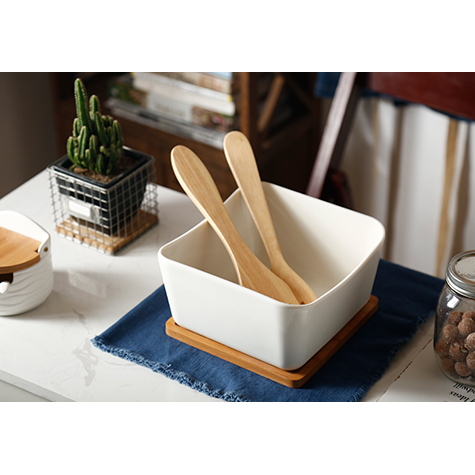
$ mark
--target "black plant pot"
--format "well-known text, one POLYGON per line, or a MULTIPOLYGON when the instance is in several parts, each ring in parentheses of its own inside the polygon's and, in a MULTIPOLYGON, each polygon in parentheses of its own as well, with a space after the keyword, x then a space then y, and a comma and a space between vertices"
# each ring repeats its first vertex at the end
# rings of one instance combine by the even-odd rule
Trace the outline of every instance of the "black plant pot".
POLYGON ((146 186, 149 180, 149 163, 154 160, 152 156, 124 147, 123 154, 132 158, 136 163, 130 168, 107 183, 96 181, 70 170, 72 163, 67 155, 52 164, 49 168, 54 174, 61 198, 63 208, 72 216, 78 219, 94 225, 96 229, 105 234, 110 235, 116 234, 139 210, 145 194, 146 186))

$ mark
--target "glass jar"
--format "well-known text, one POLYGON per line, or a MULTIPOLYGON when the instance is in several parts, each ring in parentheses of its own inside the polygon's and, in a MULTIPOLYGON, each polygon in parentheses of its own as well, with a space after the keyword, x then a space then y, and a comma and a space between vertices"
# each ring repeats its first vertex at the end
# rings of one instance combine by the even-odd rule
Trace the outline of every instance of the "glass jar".
POLYGON ((441 292, 437 309, 434 333, 434 349, 438 365, 444 374, 454 381, 467 385, 475 386, 475 250, 462 252, 451 259, 448 266, 445 284, 441 292))

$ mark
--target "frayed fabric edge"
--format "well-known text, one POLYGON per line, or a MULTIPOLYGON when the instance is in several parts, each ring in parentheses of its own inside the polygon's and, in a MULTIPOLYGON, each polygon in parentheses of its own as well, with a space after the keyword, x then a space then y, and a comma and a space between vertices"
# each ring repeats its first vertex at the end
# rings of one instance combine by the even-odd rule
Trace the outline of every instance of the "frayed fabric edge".
POLYGON ((395 357, 398 352, 404 344, 408 343, 415 335, 421 325, 427 321, 430 317, 434 315, 434 310, 428 314, 420 317, 413 325, 410 334, 398 341, 389 355, 386 365, 372 375, 371 379, 363 386, 361 387, 359 391, 351 398, 346 402, 360 402, 367 393, 371 388, 384 374, 389 368, 392 361, 395 357))
POLYGON ((162 374, 168 378, 176 381, 190 388, 198 391, 212 397, 224 400, 228 402, 253 402, 244 396, 238 394, 233 391, 227 392, 213 389, 207 384, 197 380, 186 373, 173 369, 171 365, 167 364, 154 362, 132 352, 106 344, 101 337, 97 336, 91 340, 92 344, 100 350, 147 368, 155 372, 162 374))

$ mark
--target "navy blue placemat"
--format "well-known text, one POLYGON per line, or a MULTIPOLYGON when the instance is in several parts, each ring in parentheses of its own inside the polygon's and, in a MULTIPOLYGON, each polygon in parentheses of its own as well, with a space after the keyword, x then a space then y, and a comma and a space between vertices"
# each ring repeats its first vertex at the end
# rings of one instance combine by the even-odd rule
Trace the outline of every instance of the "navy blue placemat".
POLYGON ((391 360, 402 345, 411 339, 417 329, 435 310, 440 292, 444 282, 440 279, 386 261, 381 259, 372 293, 379 298, 379 309, 370 319, 333 357, 326 365, 301 388, 288 388, 167 336, 165 332, 165 323, 171 316, 165 289, 163 285, 108 329, 92 340, 94 345, 104 351, 146 367, 208 395, 230 401, 328 401, 359 401, 388 368, 391 360))

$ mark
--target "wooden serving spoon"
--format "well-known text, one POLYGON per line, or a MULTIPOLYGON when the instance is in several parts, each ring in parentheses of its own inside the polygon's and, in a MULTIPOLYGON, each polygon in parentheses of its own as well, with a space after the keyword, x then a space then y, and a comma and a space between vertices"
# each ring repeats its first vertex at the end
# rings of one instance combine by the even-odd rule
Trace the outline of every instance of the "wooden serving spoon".
POLYGON ((271 265, 271 270, 289 285, 298 300, 302 304, 306 304, 316 300, 316 295, 304 280, 288 265, 283 256, 280 248, 264 193, 255 157, 251 146, 246 136, 238 131, 232 131, 225 136, 224 143, 225 156, 262 239, 269 257, 271 265))
POLYGON ((184 146, 175 146, 171 153, 171 161, 174 172, 183 189, 201 212, 215 231, 231 257, 240 285, 285 303, 298 305, 298 302, 289 286, 264 265, 249 249, 237 231, 225 207, 216 185, 204 164, 191 150, 184 146))

